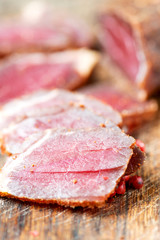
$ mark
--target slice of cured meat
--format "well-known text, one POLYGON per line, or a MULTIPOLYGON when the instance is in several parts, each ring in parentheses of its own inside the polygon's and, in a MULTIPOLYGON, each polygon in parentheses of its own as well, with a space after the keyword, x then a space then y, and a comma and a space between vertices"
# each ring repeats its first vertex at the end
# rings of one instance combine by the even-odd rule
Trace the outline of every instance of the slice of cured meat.
POLYGON ((2 131, 1 136, 1 153, 15 154, 22 153, 35 142, 43 136, 43 131, 47 129, 56 128, 60 128, 64 127, 67 129, 92 128, 91 127, 105 126, 106 118, 99 116, 88 110, 84 108, 78 107, 72 107, 54 115, 43 116, 41 117, 27 118, 20 122, 2 131))
POLYGON ((98 115, 102 116, 109 120, 113 121, 115 124, 120 125, 122 120, 120 115, 117 111, 113 110, 110 106, 99 101, 93 98, 88 97, 82 94, 74 93, 64 90, 60 90, 54 89, 56 90, 38 92, 10 102, 2 107, 0 113, 0 131, 5 128, 12 124, 19 122, 26 118, 31 117, 37 117, 57 114, 64 111, 65 109, 69 109, 73 106, 79 106, 82 108, 86 108, 98 115))
POLYGON ((41 89, 50 89, 55 88, 74 89, 86 82, 96 64, 97 64, 99 57, 98 53, 90 50, 84 49, 78 50, 72 50, 50 54, 45 55, 40 53, 32 54, 22 54, 8 58, 8 59, 1 63, 0 70, 0 105, 12 99, 32 92, 41 89))
POLYGON ((90 207, 100 207, 104 205, 106 200, 107 200, 114 190, 113 186, 116 186, 116 182, 118 178, 120 178, 124 168, 119 168, 111 170, 102 171, 94 172, 54 173, 33 173, 29 171, 25 171, 21 172, 17 171, 12 171, 8 172, 6 167, 0 174, 1 179, 0 180, 2 184, 2 180, 4 184, 0 186, 0 195, 3 197, 17 198, 23 201, 29 201, 41 203, 57 203, 64 206, 77 207, 75 206, 90 207), (104 178, 108 178, 107 182, 104 178))
POLYGON ((64 129, 49 130, 45 131, 43 137, 29 148, 26 152, 18 155, 14 155, 8 159, 5 165, 0 172, 0 192, 1 196, 9 196, 24 200, 49 203, 58 203, 67 206, 96 206, 103 205, 107 199, 114 190, 118 182, 125 172, 127 168, 129 161, 132 156, 135 142, 134 138, 127 136, 116 126, 112 123, 108 122, 105 127, 101 127, 89 129, 68 130, 64 129))
POLYGON ((119 0, 113 1, 107 7, 106 11, 100 16, 99 20, 101 28, 101 32, 98 34, 101 43, 105 50, 110 56, 117 64, 126 74, 132 82, 133 82, 140 88, 147 92, 145 93, 149 95, 156 91, 160 88, 160 81, 159 77, 160 73, 159 66, 159 31, 160 27, 159 24, 160 20, 159 11, 159 1, 150 1, 142 0, 141 2, 137 0, 134 1, 119 0))
MULTIPOLYGON (((12 22, 1 22, 0 27, 0 55, 3 56, 19 52, 36 52, 40 51, 47 52, 63 50, 70 48, 88 47, 92 45, 93 39, 92 35, 90 31, 86 25, 81 21, 65 16, 53 17, 53 11, 52 16, 49 20, 48 16, 44 16, 43 19, 39 19, 36 23, 29 23, 29 21, 25 21, 22 19, 18 19, 17 22, 12 21, 12 22)), ((35 11, 34 14, 35 17, 35 11)))
POLYGON ((79 91, 90 96, 93 96, 102 101, 112 106, 115 110, 119 111, 122 115, 123 121, 123 126, 127 127, 127 130, 130 132, 138 127, 139 127, 144 123, 152 120, 157 112, 158 108, 157 102, 154 100, 145 101, 143 102, 125 92, 120 90, 115 87, 106 85, 108 84, 98 84, 94 85, 83 88, 79 91))

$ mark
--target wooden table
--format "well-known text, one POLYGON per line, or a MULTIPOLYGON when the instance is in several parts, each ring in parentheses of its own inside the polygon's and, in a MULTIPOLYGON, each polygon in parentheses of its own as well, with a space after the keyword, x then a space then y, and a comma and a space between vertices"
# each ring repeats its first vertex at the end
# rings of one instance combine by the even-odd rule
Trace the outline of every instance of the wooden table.
MULTIPOLYGON (((144 178, 144 187, 140 190, 128 190, 125 195, 116 197, 111 203, 106 204, 106 208, 98 209, 79 208, 73 209, 50 205, 39 205, 28 203, 24 203, 19 201, 7 199, 0 199, 0 240, 30 240, 34 239, 43 240, 49 240, 54 239, 59 240, 63 239, 70 240, 75 239, 88 240, 92 239, 105 240, 160 240, 160 111, 157 117, 152 123, 145 126, 137 133, 137 137, 145 142, 147 152, 146 161, 139 173, 144 178), (37 234, 39 236, 33 236, 37 234)), ((80 9, 82 13, 82 7, 86 1, 76 1, 80 4, 75 7, 74 2, 70 3, 79 12, 80 9), (79 10, 77 6, 80 6, 79 10)), ((88 1, 83 13, 87 16, 86 11, 93 16, 93 10, 90 10, 88 1)), ((89 5, 96 10, 98 2, 94 0, 92 1, 95 5, 89 5)), ((9 1, 7 0, 3 3, 9 3, 9 1)), ((0 9, 2 11, 3 7, 2 5, 0 9)), ((65 2, 69 3, 69 1, 63 1, 65 2)))

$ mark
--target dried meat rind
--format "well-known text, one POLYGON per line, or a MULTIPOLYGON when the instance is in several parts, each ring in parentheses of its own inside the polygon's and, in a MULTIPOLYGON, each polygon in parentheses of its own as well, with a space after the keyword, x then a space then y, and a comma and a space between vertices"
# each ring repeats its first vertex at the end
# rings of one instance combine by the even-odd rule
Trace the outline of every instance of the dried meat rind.
POLYGON ((144 161, 144 154, 139 147, 138 148, 136 144, 133 149, 133 154, 130 160, 126 170, 125 173, 125 175, 129 175, 136 172, 138 168, 139 169, 141 167, 144 161))

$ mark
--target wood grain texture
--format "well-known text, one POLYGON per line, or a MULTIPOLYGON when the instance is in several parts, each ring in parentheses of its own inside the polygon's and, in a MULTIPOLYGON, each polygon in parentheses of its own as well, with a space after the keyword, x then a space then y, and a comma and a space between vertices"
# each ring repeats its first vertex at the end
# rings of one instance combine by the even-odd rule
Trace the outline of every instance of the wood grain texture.
MULTIPOLYGON (((24 203, 19 201, 2 198, 0 198, 0 240, 31 240, 35 239, 42 240, 90 240, 94 239, 103 240, 160 240, 160 111, 157 118, 152 122, 141 129, 135 136, 139 138, 146 144, 146 148, 147 154, 145 163, 139 173, 144 178, 144 187, 140 190, 128 190, 124 196, 118 196, 111 203, 107 203, 105 208, 99 209, 78 208, 74 209, 66 208, 55 205, 40 205, 28 203, 24 203), (35 238, 30 232, 36 230, 39 235, 35 238)), ((99 1, 91 0, 89 1, 77 0, 77 6, 75 2, 76 1, 64 0, 65 6, 61 3, 57 3, 61 8, 61 4, 74 13, 73 9, 76 9, 76 13, 80 12, 87 16, 93 16, 95 10, 97 9, 98 3, 106 1, 104 0, 99 1)), ((1 0, 0 11, 1 12, 5 13, 4 10, 14 14, 22 3, 22 1, 13 0, 10 7, 11 0, 1 0), (10 6, 7 11, 7 6, 10 6)), ((97 70, 96 79, 98 80, 112 77, 104 73, 102 77, 97 70)), ((54 0, 52 3, 59 2, 54 0)))

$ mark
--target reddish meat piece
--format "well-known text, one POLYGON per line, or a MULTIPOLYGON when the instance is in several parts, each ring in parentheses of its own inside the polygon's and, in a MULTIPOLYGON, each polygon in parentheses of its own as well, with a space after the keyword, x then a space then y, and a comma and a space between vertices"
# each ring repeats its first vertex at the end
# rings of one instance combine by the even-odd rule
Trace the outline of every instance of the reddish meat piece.
POLYGON ((88 110, 80 107, 72 107, 69 109, 67 109, 62 112, 56 114, 45 116, 40 117, 28 118, 14 125, 9 128, 5 129, 1 135, 1 143, 2 143, 1 147, 2 153, 6 152, 10 154, 15 154, 23 152, 43 135, 43 131, 47 129, 54 128, 60 128, 64 127, 68 129, 88 128, 95 127, 106 124, 106 118, 99 116, 88 110))
POLYGON ((109 4, 106 11, 100 16, 99 20, 101 28, 101 32, 99 34, 100 41, 105 50, 110 56, 117 64, 126 74, 132 82, 133 82, 140 88, 146 91, 146 94, 149 95, 156 91, 160 88, 160 81, 159 77, 160 73, 159 66, 159 33, 160 25, 159 27, 160 18, 158 10, 159 6, 159 1, 150 1, 142 0, 140 5, 139 0, 131 1, 121 0, 117 0, 109 4))
POLYGON ((60 15, 59 18, 55 17, 46 20, 46 17, 36 22, 36 24, 30 24, 20 19, 16 22, 1 22, 0 27, 0 55, 4 56, 10 54, 20 52, 34 52, 43 51, 48 52, 62 50, 69 48, 88 47, 92 45, 93 39, 92 35, 88 28, 83 22, 64 16, 61 19, 60 15))
POLYGON ((8 101, 14 98, 36 91, 40 89, 50 89, 55 88, 74 89, 85 82, 86 82, 96 64, 98 63, 99 55, 95 52, 90 50, 84 49, 78 50, 73 50, 55 53, 46 55, 42 54, 28 54, 15 56, 11 57, 2 63, 0 67, 0 104, 6 103, 8 101))
POLYGON ((123 121, 123 126, 127 127, 127 131, 131 132, 132 131, 138 127, 139 127, 144 123, 148 121, 151 121, 155 116, 157 112, 158 108, 157 102, 155 100, 151 100, 144 102, 143 102, 123 91, 121 91, 115 87, 111 87, 106 84, 96 84, 98 85, 94 85, 82 88, 80 92, 84 93, 88 95, 93 96, 102 101, 112 106, 115 110, 119 111, 122 115, 123 121))
POLYGON ((102 116, 109 120, 113 121, 115 124, 120 125, 122 120, 120 114, 114 110, 108 105, 104 104, 100 101, 93 98, 88 97, 81 94, 74 93, 64 90, 60 90, 54 89, 56 90, 48 91, 38 92, 13 101, 3 106, 0 112, 0 130, 7 128, 10 124, 14 124, 23 120, 28 117, 37 117, 50 115, 57 114, 65 110, 70 108, 74 105, 75 106, 79 106, 83 108, 86 108, 98 115, 102 116))
POLYGON ((95 206, 104 204, 105 200, 111 195, 115 188, 117 183, 125 172, 131 156, 132 158, 135 141, 133 138, 126 135, 116 126, 112 123, 108 123, 106 127, 101 127, 89 129, 81 129, 68 131, 64 129, 49 130, 45 131, 43 137, 33 145, 24 153, 10 157, 0 173, 0 188, 1 196, 10 196, 20 199, 47 203, 51 202, 52 203, 56 202, 62 205, 77 206, 95 206))

